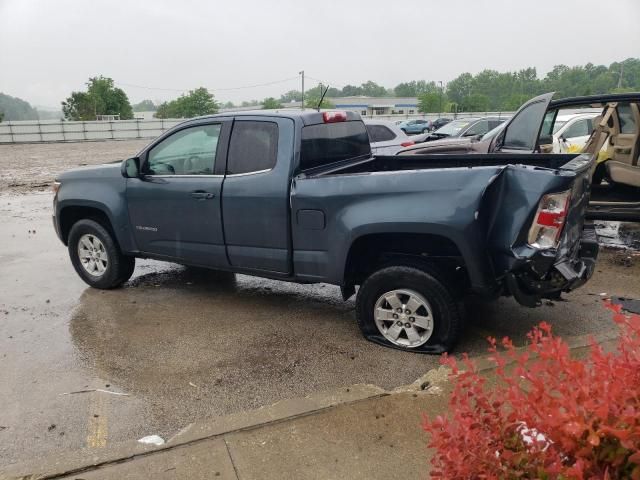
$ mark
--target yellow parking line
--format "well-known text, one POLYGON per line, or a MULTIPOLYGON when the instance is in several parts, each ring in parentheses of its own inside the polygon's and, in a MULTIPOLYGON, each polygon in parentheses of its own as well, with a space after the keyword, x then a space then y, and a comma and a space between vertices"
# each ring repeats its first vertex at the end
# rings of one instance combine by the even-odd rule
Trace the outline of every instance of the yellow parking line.
POLYGON ((88 433, 87 438, 87 448, 102 448, 106 446, 108 434, 108 425, 105 401, 100 393, 92 393, 92 399, 89 405, 88 433))

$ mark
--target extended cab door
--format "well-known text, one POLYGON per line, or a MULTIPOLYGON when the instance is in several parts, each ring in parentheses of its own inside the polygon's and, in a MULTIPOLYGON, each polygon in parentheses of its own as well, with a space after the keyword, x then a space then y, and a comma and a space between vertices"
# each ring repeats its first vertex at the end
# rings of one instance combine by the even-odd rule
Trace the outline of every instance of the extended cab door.
POLYGON ((168 257, 187 263, 214 267, 227 265, 221 218, 221 189, 224 176, 224 161, 231 120, 216 119, 189 124, 171 133, 154 144, 141 156, 141 178, 128 178, 126 194, 131 225, 139 251, 156 256, 168 257))
MULTIPOLYGON (((543 123, 549 126, 549 131, 553 123, 553 119, 546 116, 548 106, 553 96, 553 93, 548 93, 534 98, 525 103, 508 122, 502 132, 495 137, 489 150, 491 152, 518 153, 533 153, 538 148, 538 140, 543 129, 543 123)), ((543 136, 548 137, 551 144, 550 132, 543 132, 543 136)), ((556 112, 549 112, 554 115, 556 112)))
POLYGON ((227 161, 226 176, 223 189, 222 206, 225 238, 228 258, 231 265, 238 268, 288 274, 292 272, 290 221, 290 172, 294 151, 294 120, 279 117, 247 116, 235 119, 232 130, 227 161))

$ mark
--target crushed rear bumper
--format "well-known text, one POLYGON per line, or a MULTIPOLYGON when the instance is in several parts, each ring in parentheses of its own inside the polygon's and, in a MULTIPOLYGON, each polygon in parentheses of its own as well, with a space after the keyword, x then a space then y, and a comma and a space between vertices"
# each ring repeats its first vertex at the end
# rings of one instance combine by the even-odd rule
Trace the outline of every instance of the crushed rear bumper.
POLYGON ((561 293, 571 291, 585 284, 592 276, 595 268, 599 247, 594 225, 590 223, 585 223, 579 245, 572 257, 556 258, 550 263, 548 254, 540 252, 530 257, 525 267, 516 271, 508 272, 505 276, 505 283, 509 293, 522 305, 532 307, 540 305, 543 298, 555 299, 559 298, 561 293))

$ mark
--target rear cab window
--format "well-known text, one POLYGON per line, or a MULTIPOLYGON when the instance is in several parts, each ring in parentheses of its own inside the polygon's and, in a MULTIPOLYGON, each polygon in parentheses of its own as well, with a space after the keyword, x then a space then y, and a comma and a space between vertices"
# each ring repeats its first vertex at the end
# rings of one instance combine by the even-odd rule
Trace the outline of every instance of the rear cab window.
POLYGON ((266 121, 248 121, 242 120, 234 122, 229 148, 227 167, 227 175, 233 175, 260 172, 270 170, 276 165, 278 140, 278 127, 277 123, 266 121))
POLYGON ((371 154, 369 137, 363 121, 348 121, 346 122, 326 123, 306 126, 302 128, 301 141, 301 152, 300 167, 303 171, 320 167, 342 161, 359 158, 368 158, 371 154))

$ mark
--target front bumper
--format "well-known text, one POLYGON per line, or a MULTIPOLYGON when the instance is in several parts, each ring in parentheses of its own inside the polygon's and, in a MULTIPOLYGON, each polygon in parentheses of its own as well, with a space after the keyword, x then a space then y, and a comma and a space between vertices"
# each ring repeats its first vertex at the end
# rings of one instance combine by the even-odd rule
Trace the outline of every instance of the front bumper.
POLYGON ((505 279, 506 286, 508 290, 521 305, 532 307, 540 305, 543 298, 555 299, 559 298, 561 293, 571 291, 585 284, 594 273, 599 247, 594 225, 589 223, 584 226, 579 246, 574 257, 556 259, 543 276, 538 273, 541 269, 539 264, 548 262, 548 258, 541 255, 539 261, 534 257, 526 268, 506 274, 505 279))

